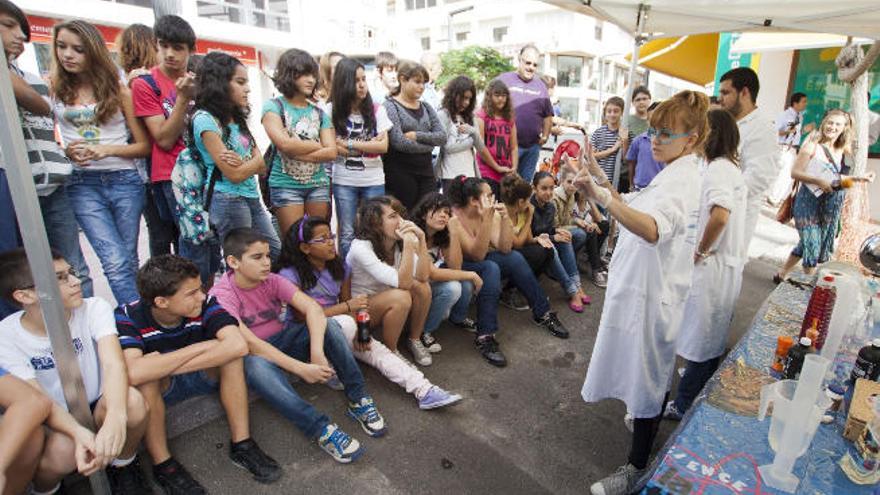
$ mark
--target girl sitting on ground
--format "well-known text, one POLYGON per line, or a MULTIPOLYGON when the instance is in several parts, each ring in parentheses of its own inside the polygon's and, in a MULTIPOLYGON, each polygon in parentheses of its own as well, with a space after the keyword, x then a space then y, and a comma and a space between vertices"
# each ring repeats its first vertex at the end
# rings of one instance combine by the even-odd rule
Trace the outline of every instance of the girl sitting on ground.
MULTIPOLYGON (((327 220, 319 217, 307 217, 296 223, 284 240, 281 255, 278 262, 281 268, 279 274, 292 282, 321 305, 324 309, 325 316, 332 318, 339 324, 357 359, 375 368, 383 375, 415 396, 421 409, 426 410, 447 406, 461 400, 461 395, 452 394, 433 384, 419 371, 378 341, 372 338, 367 342, 359 342, 357 336, 357 325, 353 317, 360 310, 369 309, 369 299, 367 295, 352 296, 351 268, 337 255, 334 235, 327 220)), ((408 311, 408 305, 400 305, 388 310, 380 324, 408 311)))

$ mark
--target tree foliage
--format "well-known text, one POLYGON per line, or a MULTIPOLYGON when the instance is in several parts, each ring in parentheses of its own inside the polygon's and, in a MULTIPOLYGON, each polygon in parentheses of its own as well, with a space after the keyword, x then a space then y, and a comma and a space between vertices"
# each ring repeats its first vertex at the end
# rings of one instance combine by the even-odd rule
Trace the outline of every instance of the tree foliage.
POLYGON ((468 76, 474 81, 478 91, 483 90, 490 81, 502 73, 514 70, 508 58, 492 48, 480 46, 472 46, 450 51, 441 54, 443 70, 438 80, 438 86, 443 87, 450 80, 457 76, 462 75, 468 76))

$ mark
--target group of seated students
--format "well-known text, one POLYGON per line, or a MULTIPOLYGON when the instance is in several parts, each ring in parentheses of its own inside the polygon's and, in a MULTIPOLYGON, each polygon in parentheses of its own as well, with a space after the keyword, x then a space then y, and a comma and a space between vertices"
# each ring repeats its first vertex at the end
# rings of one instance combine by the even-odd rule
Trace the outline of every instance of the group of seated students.
MULTIPOLYGON (((561 339, 570 335, 553 311, 537 277, 552 273, 570 294, 579 295, 579 276, 569 276, 567 256, 556 249, 581 235, 551 219, 534 220, 555 207, 543 187, 549 177, 537 174, 532 200, 517 198, 520 181, 505 180, 501 190, 508 204, 497 202, 485 180, 458 176, 448 186, 449 194, 429 193, 406 220, 402 204, 390 195, 364 200, 357 213, 356 236, 345 261, 337 254, 336 239, 328 219, 307 215, 291 227, 273 264, 269 240, 257 229, 237 228, 226 234, 222 247, 227 270, 206 293, 197 265, 173 253, 152 257, 136 272, 137 301, 114 308, 100 297, 84 297, 77 273, 59 253, 53 252, 54 269, 88 399, 98 429, 97 434, 80 425, 68 411, 26 254, 21 248, 0 254, 0 294, 22 310, 0 321, 0 404, 6 408, 0 445, 0 469, 9 492, 18 493, 30 482, 34 494, 56 493, 63 477, 75 470, 87 475, 106 467, 115 493, 151 493, 136 459, 141 440, 153 461, 153 477, 167 493, 206 493, 204 489, 170 453, 166 432, 166 408, 190 397, 218 392, 230 429, 229 456, 233 463, 248 470, 257 482, 272 483, 283 475, 278 463, 261 450, 249 431, 248 390, 255 392, 341 464, 353 461, 365 451, 362 445, 298 394, 287 375, 344 391, 349 403, 345 413, 371 437, 382 437, 388 428, 369 393, 356 359, 368 364, 415 396, 420 409, 429 410, 455 404, 463 398, 434 384, 397 350, 403 332, 415 362, 425 367, 442 348, 434 334, 443 320, 476 334, 475 346, 490 364, 503 367, 508 363, 497 342, 499 304, 505 284, 524 295, 535 323, 561 339), (366 343, 359 339, 355 315, 366 310, 373 336, 366 343), (471 300, 476 299, 476 322, 467 317, 471 300)), ((567 194, 564 184, 556 193, 567 194)))

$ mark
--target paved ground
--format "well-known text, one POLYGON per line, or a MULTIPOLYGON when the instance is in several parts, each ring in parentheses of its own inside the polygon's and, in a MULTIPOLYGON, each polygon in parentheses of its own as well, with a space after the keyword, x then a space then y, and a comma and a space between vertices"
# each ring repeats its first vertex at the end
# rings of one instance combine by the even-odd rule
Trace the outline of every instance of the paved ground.
MULTIPOLYGON (((452 409, 429 412, 419 411, 414 399, 369 368, 363 368, 369 388, 390 426, 386 438, 371 440, 344 415, 345 397, 325 387, 296 384, 298 391, 365 445, 368 452, 353 465, 339 465, 262 402, 253 404, 251 422, 254 438, 284 466, 285 476, 270 488, 248 480, 245 472, 234 468, 226 456, 228 435, 225 420, 220 417, 177 437, 170 443, 175 454, 212 493, 324 493, 397 494, 504 493, 509 494, 584 493, 590 484, 625 462, 630 436, 623 423, 624 404, 614 401, 585 405, 579 394, 593 347, 603 301, 603 291, 587 283, 586 288, 595 300, 581 316, 566 309, 562 292, 557 285, 545 280, 543 284, 573 337, 559 341, 529 322, 528 314, 500 309, 501 332, 498 337, 511 365, 504 369, 491 368, 473 349, 472 335, 453 327, 442 327, 437 335, 444 348, 431 367, 422 368, 433 382, 467 397, 464 402, 452 409)), ((738 340, 773 287, 770 279, 779 260, 784 257, 797 239, 795 231, 762 217, 744 274, 743 288, 733 324, 731 344, 738 340)), ((676 424, 663 422, 657 448, 669 437, 676 424)), ((97 280, 98 293, 107 296, 106 283, 97 280)))

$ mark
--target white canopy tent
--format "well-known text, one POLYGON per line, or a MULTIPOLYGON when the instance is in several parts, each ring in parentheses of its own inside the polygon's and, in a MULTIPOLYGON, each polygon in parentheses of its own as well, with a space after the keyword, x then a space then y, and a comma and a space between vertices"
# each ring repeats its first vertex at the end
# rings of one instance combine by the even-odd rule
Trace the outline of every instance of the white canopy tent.
MULTIPOLYGON (((634 36, 634 44, 628 81, 633 81, 639 58, 639 46, 652 38, 674 37, 697 34, 728 32, 800 32, 823 33, 880 40, 880 0, 840 0, 832 2, 825 0, 781 0, 771 3, 758 0, 541 0, 547 3, 574 12, 598 18, 613 23, 634 36)), ((627 84, 624 115, 629 115, 633 84, 627 84)), ((614 187, 618 185, 622 158, 618 155, 613 178, 614 187)))

